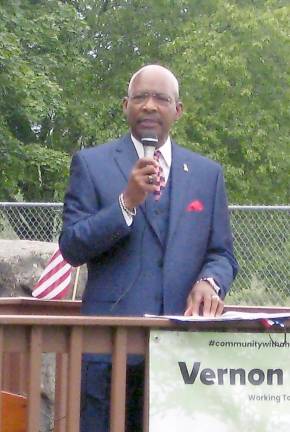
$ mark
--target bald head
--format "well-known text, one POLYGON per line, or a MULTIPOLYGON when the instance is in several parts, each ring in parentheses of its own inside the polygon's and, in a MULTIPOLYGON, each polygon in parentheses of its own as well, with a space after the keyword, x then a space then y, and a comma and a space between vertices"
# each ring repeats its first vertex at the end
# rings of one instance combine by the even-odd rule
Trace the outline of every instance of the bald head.
POLYGON ((158 137, 158 145, 160 146, 164 144, 169 134, 170 129, 172 125, 182 115, 182 104, 179 98, 179 94, 178 81, 171 71, 166 68, 159 65, 147 65, 136 72, 131 78, 128 89, 128 96, 123 99, 123 110, 126 116, 132 132, 133 136, 140 141, 145 135, 152 134, 158 137))
POLYGON ((176 99, 177 101, 179 98, 179 84, 177 79, 172 72, 168 69, 160 65, 156 65, 152 64, 153 65, 147 65, 141 68, 136 72, 133 75, 130 80, 128 88, 128 96, 130 96, 134 82, 136 79, 141 77, 141 75, 147 72, 154 73, 154 72, 160 74, 160 73, 164 75, 164 77, 167 77, 172 84, 172 88, 176 99))

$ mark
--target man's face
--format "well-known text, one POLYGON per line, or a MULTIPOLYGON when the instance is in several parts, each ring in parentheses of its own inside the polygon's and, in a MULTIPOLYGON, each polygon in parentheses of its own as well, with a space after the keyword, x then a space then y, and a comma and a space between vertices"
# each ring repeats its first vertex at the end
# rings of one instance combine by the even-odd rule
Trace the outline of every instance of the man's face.
POLYGON ((123 109, 126 116, 133 135, 139 140, 144 136, 153 135, 157 135, 159 141, 158 146, 163 145, 168 136, 172 124, 181 116, 182 110, 182 104, 178 101, 173 80, 171 76, 162 69, 155 68, 152 70, 144 70, 137 75, 132 84, 129 95, 124 100, 123 105, 123 109))

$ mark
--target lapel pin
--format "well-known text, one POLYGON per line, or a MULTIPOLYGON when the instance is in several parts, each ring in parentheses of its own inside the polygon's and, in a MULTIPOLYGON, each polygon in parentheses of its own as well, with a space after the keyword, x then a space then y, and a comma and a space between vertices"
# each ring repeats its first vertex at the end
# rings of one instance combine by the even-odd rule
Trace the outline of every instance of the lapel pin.
POLYGON ((187 172, 189 171, 188 166, 185 162, 183 165, 183 168, 186 173, 187 172))

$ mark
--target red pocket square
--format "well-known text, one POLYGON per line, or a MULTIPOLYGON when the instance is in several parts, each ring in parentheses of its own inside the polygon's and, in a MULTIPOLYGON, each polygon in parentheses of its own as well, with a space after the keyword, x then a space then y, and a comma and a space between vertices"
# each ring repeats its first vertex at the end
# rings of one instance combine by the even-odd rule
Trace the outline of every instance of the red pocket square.
POLYGON ((204 206, 203 202, 198 200, 195 200, 188 204, 188 205, 186 210, 190 212, 200 212, 204 210, 204 206))

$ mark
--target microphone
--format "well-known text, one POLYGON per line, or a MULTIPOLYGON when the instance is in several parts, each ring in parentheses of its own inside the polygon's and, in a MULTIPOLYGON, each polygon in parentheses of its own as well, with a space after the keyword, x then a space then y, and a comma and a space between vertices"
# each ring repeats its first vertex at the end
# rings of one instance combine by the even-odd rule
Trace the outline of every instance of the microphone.
POLYGON ((144 156, 146 157, 153 158, 154 154, 154 152, 158 144, 158 140, 157 136, 153 133, 148 133, 141 138, 141 143, 143 144, 144 150, 144 156))

